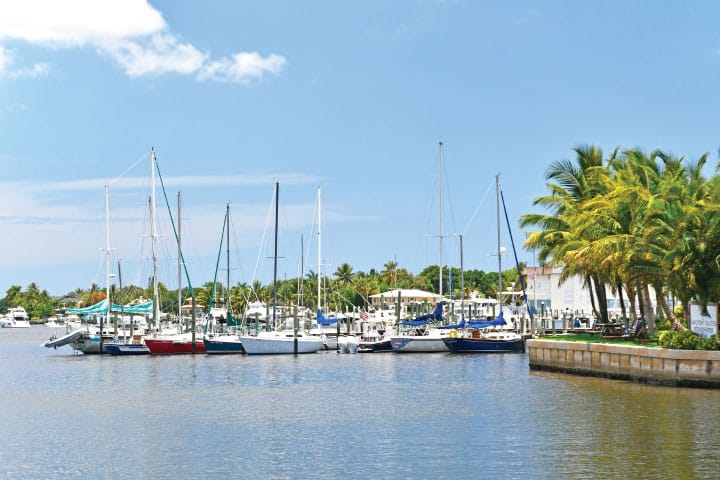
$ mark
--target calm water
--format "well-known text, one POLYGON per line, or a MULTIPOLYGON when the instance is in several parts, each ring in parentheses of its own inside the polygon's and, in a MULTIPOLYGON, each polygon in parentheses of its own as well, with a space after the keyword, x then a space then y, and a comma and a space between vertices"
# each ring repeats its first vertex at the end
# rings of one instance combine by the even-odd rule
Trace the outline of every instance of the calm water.
POLYGON ((720 392, 660 387, 529 371, 527 355, 375 354, 341 355, 331 352, 296 357, 196 356, 156 357, 77 356, 69 347, 53 350, 39 347, 53 332, 47 327, 0 331, 0 479, 143 478, 162 479, 193 478, 454 478, 557 479, 720 478, 720 392))

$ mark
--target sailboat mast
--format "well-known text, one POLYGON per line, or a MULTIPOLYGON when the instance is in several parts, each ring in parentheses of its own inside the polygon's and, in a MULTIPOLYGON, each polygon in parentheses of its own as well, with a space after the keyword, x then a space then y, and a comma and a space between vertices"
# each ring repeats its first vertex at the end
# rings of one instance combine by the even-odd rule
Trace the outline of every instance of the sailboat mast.
POLYGON ((274 257, 273 255, 274 262, 273 285, 273 327, 276 328, 276 319, 277 297, 277 280, 278 240, 278 230, 279 208, 279 182, 276 182, 275 202, 276 200, 275 209, 275 226, 274 257))
POLYGON ((154 146, 151 150, 151 195, 150 199, 151 231, 152 256, 153 266, 153 322, 157 331, 160 331, 159 325, 158 284, 157 261, 157 249, 156 242, 157 238, 156 209, 155 197, 156 183, 155 173, 156 167, 156 160, 154 146))
POLYGON ((465 298, 464 295, 464 271, 463 248, 463 235, 459 233, 460 251, 460 258, 461 280, 461 317, 464 317, 465 298))
POLYGON ((497 221, 497 245, 498 267, 498 299, 499 313, 502 313, 502 279, 501 234, 500 204, 500 180, 499 182, 500 175, 496 174, 496 199, 497 221))
POLYGON ((178 325, 182 323, 182 307, 183 303, 182 294, 182 268, 181 231, 181 192, 178 192, 177 197, 177 214, 178 234, 177 238, 178 256, 178 321, 178 325))
POLYGON ((229 229, 230 223, 230 203, 228 202, 226 209, 226 266, 227 270, 226 275, 226 301, 225 305, 226 311, 226 316, 229 317, 230 307, 230 248, 229 237, 230 233, 229 229))
POLYGON ((322 307, 321 296, 322 273, 321 260, 321 194, 321 189, 322 188, 318 187, 318 225, 317 234, 318 238, 317 249, 318 289, 318 311, 320 311, 322 307))
MULTIPOLYGON (((110 255, 109 232, 109 188, 108 184, 105 184, 105 230, 105 249, 106 271, 106 291, 107 311, 105 320, 109 321, 111 313, 112 302, 110 296, 110 255)), ((103 321, 101 317, 100 332, 100 343, 101 347, 100 351, 102 354, 103 332, 103 321)))
POLYGON ((440 225, 439 226, 439 291, 440 299, 442 302, 443 290, 443 238, 444 234, 443 229, 444 220, 443 195, 443 143, 441 140, 439 143, 439 190, 440 194, 439 209, 440 209, 439 218, 440 225))
POLYGON ((301 242, 300 271, 298 282, 298 308, 302 307, 303 303, 303 295, 304 273, 304 239, 302 233, 300 238, 301 242))

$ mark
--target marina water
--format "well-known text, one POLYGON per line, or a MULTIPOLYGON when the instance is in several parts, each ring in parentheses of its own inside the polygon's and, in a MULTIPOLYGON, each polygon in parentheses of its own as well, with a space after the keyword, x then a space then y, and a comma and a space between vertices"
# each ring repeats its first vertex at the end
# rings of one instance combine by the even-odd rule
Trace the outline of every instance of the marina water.
POLYGON ((625 382, 530 371, 525 354, 489 355, 419 354, 386 353, 345 355, 328 352, 298 356, 157 356, 123 357, 74 355, 69 347, 53 350, 38 346, 54 333, 50 328, 35 325, 29 329, 0 330, 0 479, 146 478, 151 479, 203 478, 371 478, 630 479, 649 478, 700 479, 720 478, 720 392, 641 385, 625 382))

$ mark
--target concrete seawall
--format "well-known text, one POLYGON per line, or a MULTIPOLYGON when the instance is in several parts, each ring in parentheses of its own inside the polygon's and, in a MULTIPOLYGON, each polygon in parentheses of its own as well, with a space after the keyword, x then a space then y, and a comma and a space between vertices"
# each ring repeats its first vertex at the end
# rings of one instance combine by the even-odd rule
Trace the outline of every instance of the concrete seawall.
POLYGON ((720 388, 720 351, 701 351, 679 350, 633 346, 535 339, 527 341, 530 369, 555 371, 588 376, 595 376, 664 385, 711 388, 720 388))

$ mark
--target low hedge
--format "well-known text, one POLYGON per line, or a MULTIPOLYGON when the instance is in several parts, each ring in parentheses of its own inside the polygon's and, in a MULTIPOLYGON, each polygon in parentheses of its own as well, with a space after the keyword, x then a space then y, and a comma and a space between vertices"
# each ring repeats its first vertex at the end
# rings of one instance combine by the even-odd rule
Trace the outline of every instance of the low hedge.
POLYGON ((692 350, 720 350, 720 337, 716 334, 711 335, 708 339, 704 339, 690 330, 680 330, 674 331, 668 330, 660 333, 658 340, 660 345, 665 348, 673 349, 692 350))

